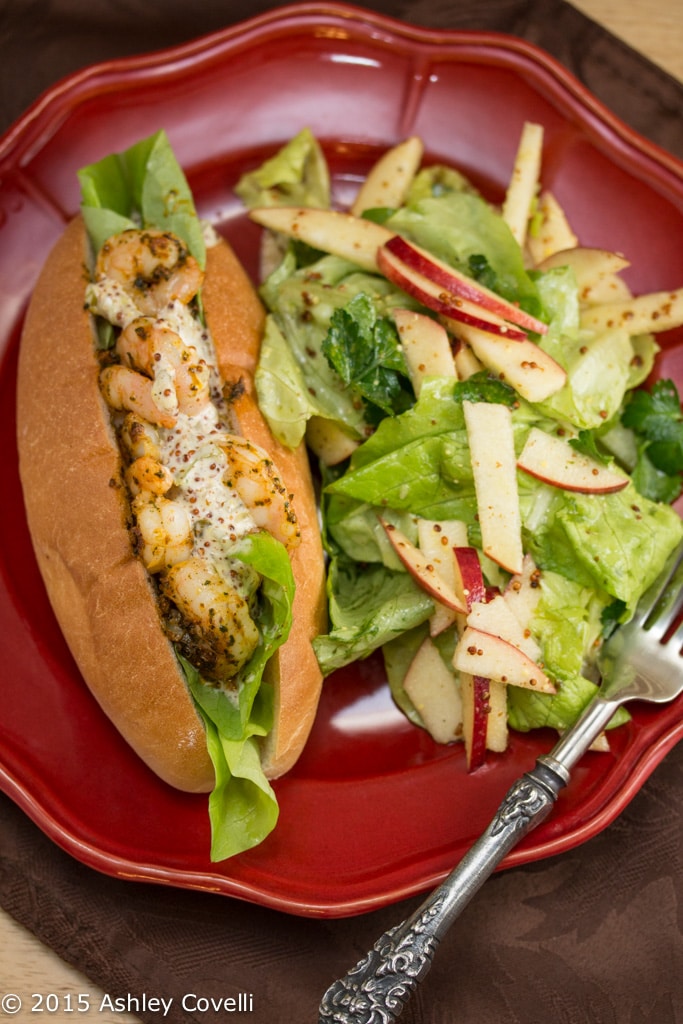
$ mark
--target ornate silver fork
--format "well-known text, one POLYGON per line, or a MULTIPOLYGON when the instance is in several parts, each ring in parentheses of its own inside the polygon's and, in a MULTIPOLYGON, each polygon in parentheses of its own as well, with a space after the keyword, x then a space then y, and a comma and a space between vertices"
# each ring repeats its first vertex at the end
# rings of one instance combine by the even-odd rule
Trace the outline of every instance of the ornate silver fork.
POLYGON ((342 978, 333 983, 323 997, 319 1012, 319 1024, 391 1024, 395 1022, 430 968, 437 946, 460 913, 507 853, 549 814, 560 791, 569 782, 570 772, 622 704, 635 699, 664 704, 683 692, 682 650, 683 623, 674 628, 683 607, 683 543, 672 554, 664 570, 639 602, 635 615, 628 624, 617 629, 603 645, 599 665, 602 678, 601 688, 574 725, 567 730, 549 753, 538 758, 535 767, 514 782, 486 830, 440 886, 406 920, 383 934, 363 959, 342 978))

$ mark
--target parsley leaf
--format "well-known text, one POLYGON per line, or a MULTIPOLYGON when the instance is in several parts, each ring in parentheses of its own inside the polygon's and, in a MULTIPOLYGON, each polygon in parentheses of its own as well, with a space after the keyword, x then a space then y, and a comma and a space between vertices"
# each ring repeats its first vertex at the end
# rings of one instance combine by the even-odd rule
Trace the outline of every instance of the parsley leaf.
POLYGON ((679 396, 675 384, 670 380, 662 380, 655 383, 650 392, 640 389, 633 393, 622 415, 622 423, 632 429, 645 440, 649 442, 647 451, 650 460, 656 468, 669 475, 683 472, 683 415, 679 396))
POLYGON ((577 451, 590 457, 601 464, 607 464, 608 461, 598 448, 596 442, 594 434, 591 430, 580 430, 577 436, 569 439, 569 445, 577 451))
POLYGON ((463 381, 458 381, 454 388, 453 397, 456 402, 468 401, 475 402, 485 402, 501 404, 511 407, 516 406, 518 399, 515 390, 503 381, 489 376, 488 371, 479 371, 463 381))
POLYGON ((633 392, 622 414, 622 424, 634 431, 638 440, 639 458, 633 474, 633 481, 640 493, 659 501, 674 501, 680 492, 683 482, 683 416, 679 395, 673 380, 662 380, 655 383, 650 391, 639 389, 633 392))
POLYGON ((404 410, 410 402, 410 393, 403 387, 402 378, 408 378, 408 369, 399 342, 397 330, 391 320, 378 315, 372 300, 363 293, 359 293, 343 308, 334 311, 328 332, 322 344, 322 352, 345 384, 353 389, 362 398, 390 416, 404 410))

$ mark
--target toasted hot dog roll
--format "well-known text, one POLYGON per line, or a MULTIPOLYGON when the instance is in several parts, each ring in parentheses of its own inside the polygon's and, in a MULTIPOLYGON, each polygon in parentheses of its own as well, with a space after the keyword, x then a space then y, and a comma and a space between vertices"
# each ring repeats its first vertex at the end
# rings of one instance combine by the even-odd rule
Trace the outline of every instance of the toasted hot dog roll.
MULTIPOLYGON (((158 591, 132 545, 133 519, 126 467, 100 386, 93 316, 84 308, 88 255, 84 226, 79 216, 72 221, 52 251, 38 280, 25 322, 19 359, 17 411, 20 470, 29 526, 37 558, 55 614, 80 671, 99 704, 137 754, 169 785, 191 792, 210 791, 215 780, 203 726, 195 710, 172 645, 162 627, 158 591)), ((263 747, 262 764, 268 777, 280 775, 294 763, 311 729, 322 679, 309 642, 324 626, 324 568, 314 495, 305 452, 290 452, 277 446, 254 400, 253 380, 264 313, 243 269, 225 242, 209 248, 202 298, 229 404, 232 430, 268 452, 287 491, 293 495, 300 542, 290 553, 296 586, 293 626, 288 639, 271 660, 267 672, 275 688, 275 724, 263 747)))

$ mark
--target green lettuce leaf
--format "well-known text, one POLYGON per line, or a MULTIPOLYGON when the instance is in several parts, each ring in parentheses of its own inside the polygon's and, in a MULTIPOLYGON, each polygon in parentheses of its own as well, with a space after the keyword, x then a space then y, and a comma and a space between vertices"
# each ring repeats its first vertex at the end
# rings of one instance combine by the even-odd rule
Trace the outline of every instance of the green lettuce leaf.
POLYGON ((683 525, 677 513, 669 506, 653 502, 639 495, 632 483, 619 492, 601 495, 575 493, 523 480, 520 474, 520 489, 524 494, 522 505, 525 545, 539 566, 559 573, 569 580, 623 602, 627 611, 632 611, 640 596, 662 569, 668 555, 683 534, 683 525), (530 498, 533 493, 537 499, 536 503, 530 498))
POLYGON ((484 258, 488 267, 487 273, 495 275, 496 291, 510 301, 517 302, 531 313, 541 312, 541 302, 536 286, 524 266, 521 250, 504 220, 485 200, 467 191, 448 191, 442 195, 419 199, 411 205, 401 208, 386 222, 389 228, 403 235, 463 272, 472 276, 471 257, 484 258))
MULTIPOLYGON (((562 732, 571 726, 595 694, 598 688, 596 684, 581 676, 577 676, 567 681, 563 682, 556 695, 540 694, 521 687, 512 686, 508 687, 508 724, 514 729, 524 732, 534 729, 547 727, 562 732)), ((613 728, 629 720, 628 712, 623 709, 618 709, 607 728, 613 728)))
POLYGON ((257 168, 242 175, 235 189, 236 193, 249 209, 259 206, 300 206, 327 208, 330 202, 330 183, 328 167, 320 145, 308 128, 301 131, 274 155, 257 168))
POLYGON ((452 378, 428 378, 424 381, 419 398, 413 407, 399 416, 382 421, 373 435, 353 453, 347 473, 325 488, 330 495, 341 495, 377 507, 386 507, 434 519, 460 519, 473 524, 476 518, 475 490, 462 404, 463 400, 513 400, 511 389, 497 381, 490 381, 484 374, 481 379, 454 383, 452 378))
POLYGON ((328 634, 316 638, 312 644, 324 675, 354 661, 364 659, 387 642, 427 620, 433 610, 433 602, 406 572, 392 572, 381 565, 363 566, 345 559, 332 559, 328 575, 328 593, 331 630, 328 634))
POLYGON ((271 688, 263 682, 265 664, 287 637, 291 628, 294 585, 290 560, 284 547, 266 532, 260 532, 244 538, 233 553, 262 576, 260 613, 258 619, 261 635, 260 646, 235 681, 235 688, 229 692, 206 683, 191 665, 181 658, 190 691, 207 725, 207 743, 216 773, 216 786, 209 800, 209 811, 212 834, 212 860, 223 859, 262 841, 277 821, 277 805, 273 792, 262 771, 256 737, 265 736, 272 726, 273 701, 271 688))
POLYGON ((221 716, 216 713, 217 701, 208 699, 208 693, 218 694, 226 705, 231 700, 225 692, 213 690, 203 681, 192 665, 180 656, 180 661, 196 706, 205 726, 208 752, 214 767, 215 783, 209 798, 209 817, 211 828, 211 860, 216 862, 235 855, 260 843, 276 824, 279 812, 276 796, 262 770, 258 737, 264 737, 271 727, 272 709, 267 701, 256 702, 252 707, 251 716, 240 737, 233 740, 223 733, 217 721, 221 716))
POLYGON ((538 344, 567 371, 567 381, 559 391, 537 406, 542 413, 581 429, 600 430, 620 412, 626 392, 647 377, 652 368, 657 348, 651 336, 631 337, 626 330, 616 329, 595 334, 580 330, 579 294, 572 269, 560 267, 538 276, 535 282, 549 322, 548 332, 538 339, 538 344))
POLYGON ((201 266, 205 266, 206 257, 203 233, 190 188, 164 131, 160 131, 120 153, 112 154, 78 171, 82 195, 82 213, 94 250, 98 251, 111 235, 127 228, 140 226, 173 232, 183 239, 201 266))

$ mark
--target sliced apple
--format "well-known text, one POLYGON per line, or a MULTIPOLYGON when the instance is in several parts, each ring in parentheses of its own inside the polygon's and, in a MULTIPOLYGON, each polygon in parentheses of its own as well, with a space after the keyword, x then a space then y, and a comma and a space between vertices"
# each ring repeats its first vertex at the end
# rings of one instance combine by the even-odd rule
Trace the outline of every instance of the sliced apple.
POLYGON ((460 339, 456 349, 454 359, 457 375, 460 380, 465 380, 484 369, 483 365, 474 354, 470 346, 460 339))
POLYGON ((420 586, 434 599, 454 611, 460 613, 466 613, 466 607, 455 592, 439 574, 433 562, 411 543, 404 533, 395 526, 380 517, 380 522, 385 531, 393 549, 406 569, 420 586))
POLYGON ((507 749, 509 735, 508 722, 508 697, 506 684, 495 680, 489 679, 489 710, 487 723, 486 746, 489 751, 501 753, 507 749))
POLYGON ((508 383, 526 400, 534 403, 543 401, 561 389, 565 384, 567 377, 566 371, 550 356, 530 339, 510 341, 479 330, 469 325, 448 321, 445 325, 470 346, 475 356, 486 368, 508 383))
POLYGON ((423 641, 410 664, 403 682, 403 688, 418 712, 426 729, 437 743, 451 743, 462 736, 462 700, 458 680, 451 669, 446 665, 433 641, 428 637, 423 641))
POLYGON ((466 299, 504 319, 508 320, 527 330, 542 334, 548 331, 547 325, 501 297, 472 278, 465 275, 420 247, 398 235, 386 242, 385 248, 405 264, 444 289, 448 294, 466 299))
POLYGON ((424 149, 422 141, 418 136, 412 136, 384 153, 382 157, 373 165, 366 177, 351 208, 351 212, 359 217, 367 210, 375 208, 395 208, 401 206, 405 200, 413 180, 420 166, 424 149))
POLYGON ((556 690, 554 684, 538 665, 516 646, 498 636, 467 626, 459 640, 454 653, 453 660, 454 667, 459 671, 492 679, 508 685, 515 685, 530 689, 536 692, 554 694, 556 690))
POLYGON ((507 223, 518 244, 523 247, 526 239, 528 223, 531 215, 539 184, 544 133, 541 125, 525 121, 521 134, 511 177, 503 204, 502 211, 503 220, 507 223))
MULTIPOLYGON (((473 771, 484 763, 486 749, 501 752, 506 749, 508 738, 507 713, 507 699, 505 685, 482 676, 460 673, 463 714, 463 732, 468 770, 473 771)), ((477 550, 468 544, 454 547, 455 562, 457 577, 456 592, 463 596, 469 612, 480 602, 486 601, 487 591, 477 550)), ((460 615, 458 619, 459 634, 463 633, 467 620, 460 615)))
POLYGON ((544 190, 539 197, 537 209, 537 218, 540 222, 540 227, 535 233, 527 233, 526 245, 534 265, 537 265, 554 253, 561 250, 566 251, 578 245, 578 238, 571 226, 564 210, 553 193, 548 190, 544 190))
POLYGON ((314 208, 288 207, 257 207, 249 211, 250 218, 262 226, 308 244, 312 247, 348 260, 369 271, 377 271, 377 251, 393 234, 386 228, 372 221, 344 212, 314 208))
POLYGON ((580 301, 584 306, 608 301, 616 301, 629 297, 628 286, 616 275, 629 266, 629 261, 620 254, 605 249, 575 246, 573 248, 556 252, 538 264, 537 269, 544 272, 560 267, 569 267, 573 271, 578 287, 580 301))
POLYGON ((502 404, 464 401, 463 408, 471 459, 478 515, 484 553, 510 573, 521 573, 523 558, 520 512, 511 410, 502 404))
POLYGON ((468 673, 460 673, 460 679, 462 710, 462 725, 467 767, 470 772, 475 771, 485 763, 486 757, 488 728, 490 712, 490 680, 484 677, 472 675, 468 673))
POLYGON ((477 304, 453 294, 429 278, 410 267, 383 244, 376 252, 376 261, 380 272, 395 285, 423 305, 451 321, 470 325, 484 332, 514 340, 522 341, 526 339, 526 334, 518 328, 477 304))
POLYGON ((392 312, 408 367, 411 381, 417 397, 420 393, 423 379, 428 376, 456 377, 455 363, 449 337, 444 327, 430 316, 407 309, 397 309, 392 312))
POLYGON ((313 453, 318 456, 325 465, 330 466, 336 465, 348 458, 358 446, 360 442, 352 437, 344 431, 334 422, 323 417, 315 416, 308 421, 306 429, 306 441, 313 453))
POLYGON ((566 440, 533 427, 528 434, 524 447, 519 456, 517 464, 520 469, 538 479, 562 489, 585 493, 612 493, 623 489, 629 482, 625 474, 617 472, 587 455, 574 449, 566 440))
POLYGON ((542 573, 528 553, 524 555, 522 572, 511 577, 503 593, 504 598, 508 606, 524 630, 528 629, 535 613, 542 593, 541 586, 542 573))
POLYGON ((484 580, 478 553, 476 548, 465 544, 454 546, 454 561, 456 574, 454 588, 457 594, 461 597, 469 611, 476 602, 486 601, 486 585, 484 580))
POLYGON ((522 650, 532 661, 537 662, 541 656, 541 649, 535 640, 521 624, 505 600, 502 594, 498 594, 484 602, 476 602, 472 607, 467 617, 467 625, 484 632, 491 633, 498 636, 522 650))
MULTIPOLYGON (((449 520, 439 521, 420 519, 418 523, 418 545, 423 554, 434 566, 439 575, 462 601, 466 605, 464 597, 458 589, 459 576, 456 571, 455 548, 467 544, 467 528, 464 522, 457 520, 449 520)), ((430 619, 430 635, 436 636, 451 625, 457 620, 459 613, 438 602, 430 619)))
POLYGON ((632 336, 644 333, 656 333, 683 326, 683 287, 676 290, 649 293, 618 302, 591 306, 583 311, 581 317, 581 327, 599 332, 623 327, 632 336))
POLYGON ((537 269, 543 271, 567 266, 573 270, 579 287, 591 286, 606 274, 618 273, 630 265, 628 260, 622 255, 609 250, 595 247, 573 246, 573 247, 555 252, 536 265, 537 269))

